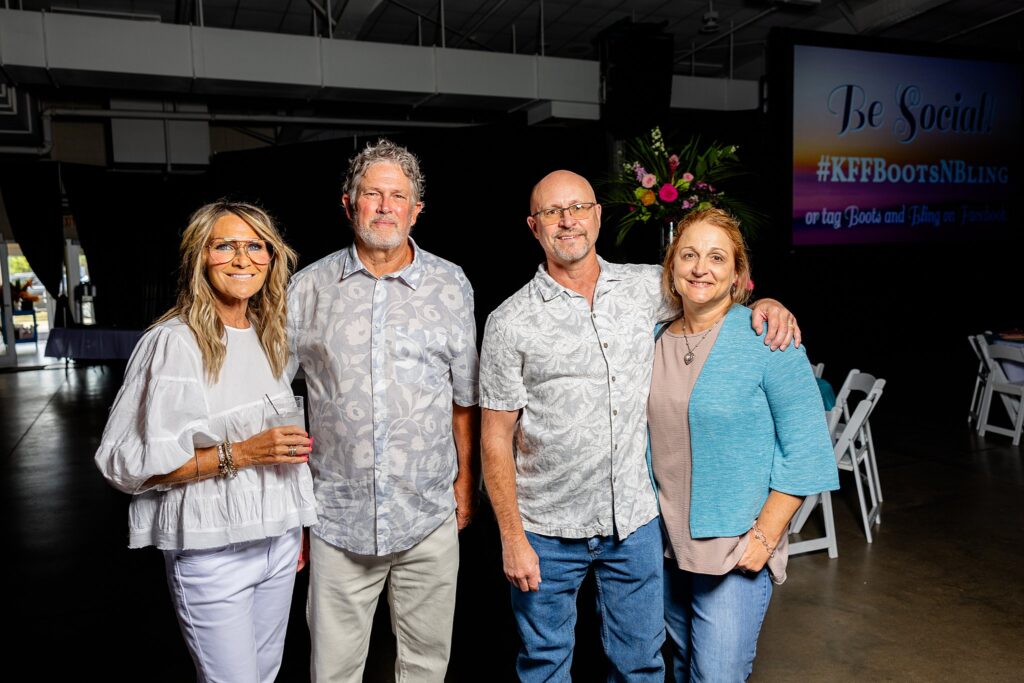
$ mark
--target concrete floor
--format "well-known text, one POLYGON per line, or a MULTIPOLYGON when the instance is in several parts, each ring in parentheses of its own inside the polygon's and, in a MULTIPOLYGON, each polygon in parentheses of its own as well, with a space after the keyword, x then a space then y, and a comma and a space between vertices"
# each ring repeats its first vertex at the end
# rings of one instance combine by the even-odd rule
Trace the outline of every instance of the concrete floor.
MULTIPOLYGON (((793 558, 787 583, 776 591, 763 628, 753 681, 776 681, 795 674, 795 680, 836 681, 1020 681, 1024 667, 1024 581, 1019 568, 1024 540, 1024 453, 1003 437, 978 438, 968 432, 964 421, 909 426, 877 436, 884 496, 882 524, 875 528, 873 545, 864 542, 852 478, 842 477, 842 497, 834 504, 839 540, 839 558, 830 561, 824 553, 793 558)), ((878 410, 886 408, 883 395, 878 410)))
MULTIPOLYGON (((979 439, 968 430, 961 411, 966 396, 937 397, 944 407, 926 411, 881 400, 873 420, 885 497, 882 520, 871 546, 864 541, 850 478, 834 501, 840 556, 830 561, 824 552, 793 558, 787 583, 776 590, 762 633, 753 680, 872 681, 1021 681, 1024 659, 1024 587, 1020 567, 1024 544, 1024 452, 1000 436, 979 439)), ((168 601, 159 552, 126 550, 126 497, 109 488, 96 472, 91 460, 124 367, 74 365, 23 372, 0 373, 0 428, 8 437, 0 470, 0 534, 7 552, 4 572, 9 630, 5 650, 42 681, 102 677, 106 680, 183 681, 194 677, 168 601)), ((511 681, 516 642, 493 522, 485 509, 462 540, 462 570, 449 681, 511 681)), ((305 572, 298 579, 281 681, 306 681, 308 641, 303 615, 305 572)), ((580 618, 574 680, 602 681, 603 661, 586 589, 580 618)), ((367 674, 367 681, 389 680, 391 648, 386 620, 378 619, 367 674)))

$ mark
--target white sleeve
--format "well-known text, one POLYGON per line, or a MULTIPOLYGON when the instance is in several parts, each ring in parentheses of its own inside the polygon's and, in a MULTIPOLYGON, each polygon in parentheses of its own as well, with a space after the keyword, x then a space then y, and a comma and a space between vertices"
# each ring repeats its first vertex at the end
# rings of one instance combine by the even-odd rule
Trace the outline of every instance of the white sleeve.
POLYGON ((162 326, 148 331, 138 343, 128 364, 124 382, 114 402, 94 461, 102 474, 113 486, 127 493, 136 494, 145 491, 144 483, 151 477, 172 472, 194 457, 195 442, 216 443, 219 439, 210 432, 208 421, 209 410, 203 388, 204 378, 201 357, 197 348, 173 329, 162 326))

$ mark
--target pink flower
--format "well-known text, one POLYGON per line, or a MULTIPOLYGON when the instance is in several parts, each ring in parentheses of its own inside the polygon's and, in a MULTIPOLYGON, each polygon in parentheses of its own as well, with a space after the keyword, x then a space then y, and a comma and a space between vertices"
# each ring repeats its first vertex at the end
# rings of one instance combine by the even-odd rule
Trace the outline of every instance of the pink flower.
POLYGON ((677 168, 678 168, 679 164, 679 159, 678 155, 672 154, 668 160, 670 172, 674 173, 677 168))
POLYGON ((658 195, 661 200, 666 203, 674 202, 679 196, 678 190, 671 184, 666 183, 658 190, 658 195))
POLYGON ((657 183, 656 177, 652 174, 645 174, 640 181, 641 185, 645 188, 651 188, 657 183))
POLYGON ((746 288, 749 292, 754 290, 754 282, 752 279, 748 279, 747 285, 746 288))
POLYGON ((692 182, 694 179, 693 173, 686 172, 682 175, 682 179, 686 182, 692 182))
POLYGON ((689 200, 684 200, 682 203, 682 208, 687 209, 691 208, 692 204, 689 200))
POLYGON ((647 171, 641 166, 637 163, 634 167, 637 182, 641 182, 643 178, 647 175, 647 171))

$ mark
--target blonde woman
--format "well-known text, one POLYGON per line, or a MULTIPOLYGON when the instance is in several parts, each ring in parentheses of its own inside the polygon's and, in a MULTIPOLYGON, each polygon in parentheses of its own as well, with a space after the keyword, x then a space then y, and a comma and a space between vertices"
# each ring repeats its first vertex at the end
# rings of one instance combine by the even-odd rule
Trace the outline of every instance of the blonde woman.
POLYGON ((285 370, 289 358, 284 324, 287 279, 296 259, 265 212, 252 205, 222 201, 201 207, 192 217, 181 242, 182 263, 177 302, 141 339, 129 362, 124 383, 114 403, 95 461, 105 478, 115 487, 134 496, 129 509, 129 545, 133 548, 155 546, 163 551, 170 593, 200 681, 273 681, 280 666, 296 569, 300 561, 302 528, 316 521, 311 475, 306 463, 312 442, 300 426, 263 429, 267 398, 285 400, 292 394, 285 370))

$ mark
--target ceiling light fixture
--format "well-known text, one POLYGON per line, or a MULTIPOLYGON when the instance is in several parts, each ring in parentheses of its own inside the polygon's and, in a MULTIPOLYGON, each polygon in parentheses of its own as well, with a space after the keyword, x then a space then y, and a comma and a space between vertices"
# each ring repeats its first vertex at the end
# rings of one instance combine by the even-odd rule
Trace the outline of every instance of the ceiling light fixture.
POLYGON ((700 33, 707 34, 715 33, 719 31, 719 15, 713 8, 711 0, 708 1, 708 11, 703 14, 702 19, 702 24, 700 29, 700 33))

